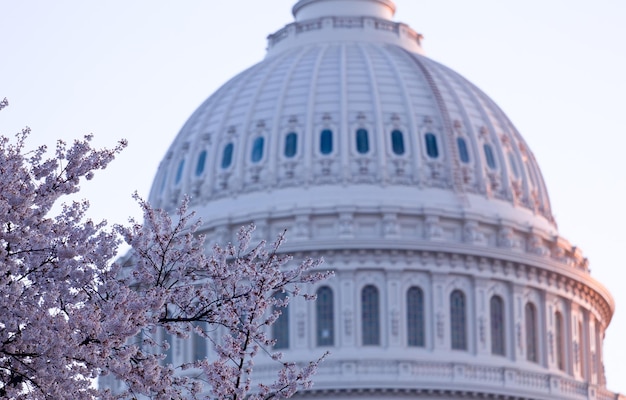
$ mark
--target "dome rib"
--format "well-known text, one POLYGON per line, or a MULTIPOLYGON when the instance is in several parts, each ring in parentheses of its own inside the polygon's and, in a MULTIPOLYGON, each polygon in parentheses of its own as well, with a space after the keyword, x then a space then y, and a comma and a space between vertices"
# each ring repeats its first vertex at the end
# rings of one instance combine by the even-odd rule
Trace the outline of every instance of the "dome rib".
MULTIPOLYGON (((452 86, 447 75, 444 79, 442 71, 436 68, 432 68, 433 72, 437 77, 433 76, 433 78, 440 82, 445 88, 446 94, 452 98, 451 103, 456 106, 455 113, 459 114, 462 121, 461 126, 466 136, 473 140, 477 135, 475 128, 471 122, 471 119, 466 108, 457 92, 452 86)), ((468 190, 467 186, 463 183, 462 168, 456 143, 452 143, 456 138, 458 133, 455 124, 452 120, 452 116, 450 115, 451 130, 447 136, 449 136, 448 145, 454 161, 453 168, 455 169, 453 178, 456 186, 460 188, 460 193, 464 193, 468 190)), ((477 160, 481 160, 478 156, 475 146, 473 154, 474 154, 477 160)), ((464 203, 468 204, 467 196, 464 194, 462 196, 464 203)), ((480 174, 479 183, 484 184, 481 173, 480 174)), ((435 64, 433 61, 425 60, 425 63, 435 64)), ((476 175, 476 168, 474 168, 474 175, 476 175)))
MULTIPOLYGON (((391 51, 380 51, 381 55, 385 58, 388 64, 393 69, 396 85, 394 86, 402 92, 402 95, 406 121, 403 126, 408 128, 405 136, 408 140, 410 144, 409 148, 410 150, 407 157, 410 157, 409 162, 412 160, 414 163, 414 170, 419 170, 419 161, 420 159, 414 150, 420 148, 419 135, 419 128, 413 111, 415 106, 411 97, 403 76, 400 71, 398 62, 391 57, 391 51)), ((414 182, 417 177, 413 174, 411 174, 411 178, 414 182)), ((391 50, 390 46, 385 46, 386 49, 391 50)))
POLYGON ((378 164, 376 168, 380 178, 386 181, 388 177, 386 165, 387 161, 386 145, 385 141, 386 137, 386 131, 383 122, 384 115, 380 97, 380 87, 377 82, 377 77, 374 71, 372 58, 369 52, 370 49, 364 44, 360 43, 358 46, 366 65, 369 78, 369 82, 371 94, 372 107, 372 112, 374 120, 373 132, 370 133, 377 144, 376 148, 379 149, 374 156, 378 158, 378 164))
POLYGON ((208 174, 206 182, 208 186, 206 190, 207 194, 206 199, 209 199, 215 192, 215 185, 221 179, 224 179, 219 176, 224 174, 220 167, 221 161, 221 153, 224 147, 232 140, 235 147, 233 157, 236 164, 237 155, 240 151, 239 143, 237 143, 234 130, 227 129, 227 118, 237 100, 238 96, 245 88, 247 84, 254 78, 256 70, 263 68, 258 64, 243 72, 236 81, 232 79, 227 86, 230 86, 232 96, 223 102, 223 110, 219 110, 216 106, 214 113, 222 112, 218 120, 215 132, 217 136, 220 140, 215 140, 211 159, 213 167, 208 174))
MULTIPOLYGON (((306 148, 315 149, 316 137, 318 129, 316 129, 316 118, 315 111, 317 91, 316 88, 319 80, 320 72, 320 67, 328 52, 330 45, 324 44, 318 53, 311 76, 309 87, 308 101, 304 126, 305 128, 301 135, 305 144, 302 148, 306 148)), ((313 172, 313 156, 315 152, 303 151, 304 169, 306 175, 304 181, 307 186, 314 181, 313 172)))
MULTIPOLYGON (((473 86, 466 80, 461 77, 457 74, 449 74, 450 70, 446 67, 436 70, 439 75, 440 80, 446 85, 448 93, 453 97, 459 106, 459 112, 462 116, 466 117, 469 129, 471 129, 474 146, 475 162, 479 164, 475 171, 480 177, 482 192, 489 194, 491 192, 489 186, 489 179, 484 175, 488 167, 484 163, 482 146, 478 139, 481 135, 480 129, 486 128, 489 133, 490 139, 489 144, 493 144, 495 138, 496 144, 500 144, 489 116, 482 107, 478 106, 478 102, 473 90, 473 86), (459 91, 463 92, 470 101, 469 103, 475 111, 479 113, 485 126, 475 127, 469 114, 468 106, 460 98, 459 91)), ((500 158, 497 164, 499 170, 502 168, 502 157, 498 157, 500 158)), ((501 156, 499 150, 497 155, 501 156)), ((499 149, 501 146, 495 146, 499 149)), ((500 170, 495 172, 501 173, 500 170)))
MULTIPOLYGON (((262 63, 256 64, 264 67, 262 72, 264 75, 254 74, 255 79, 247 81, 254 86, 253 90, 254 94, 247 99, 248 105, 245 115, 240 124, 233 124, 235 128, 239 125, 239 131, 235 134, 239 142, 236 150, 233 162, 235 172, 230 180, 230 182, 226 181, 229 186, 235 184, 234 190, 240 190, 240 187, 245 187, 245 179, 247 178, 248 162, 246 158, 249 148, 249 139, 254 135, 253 130, 255 113, 258 111, 257 107, 261 103, 260 98, 263 93, 269 79, 273 77, 275 72, 274 66, 289 58, 286 53, 266 63, 262 63)), ((224 117, 221 126, 222 132, 229 121, 230 113, 224 117)), ((235 100, 229 106, 229 111, 234 108, 235 100)), ((242 93, 245 90, 250 90, 250 87, 240 89, 242 93)))
POLYGON ((282 132, 286 129, 282 124, 281 118, 287 118, 291 119, 291 115, 284 115, 284 105, 294 72, 301 64, 302 60, 311 52, 315 52, 316 48, 304 48, 299 53, 291 62, 288 71, 285 75, 278 95, 278 99, 272 120, 270 134, 268 140, 268 147, 270 150, 267 157, 268 161, 268 175, 275 178, 277 174, 277 164, 281 157, 280 145, 282 137, 282 132), (277 156, 271 157, 272 153, 271 148, 277 156))
MULTIPOLYGON (((452 123, 447 105, 432 74, 422 61, 420 56, 404 50, 422 73, 434 99, 437 105, 436 109, 442 125, 441 138, 450 138, 453 134, 452 123)), ((447 168, 452 175, 452 183, 446 179, 445 185, 451 184, 454 191, 465 204, 466 200, 463 195, 464 190, 457 175, 458 168, 447 168)), ((451 161, 455 160, 456 154, 450 146, 449 140, 445 140, 447 150, 446 152, 451 161)))
POLYGON ((342 181, 345 186, 350 180, 350 167, 349 162, 350 156, 349 137, 344 133, 349 131, 348 97, 347 78, 347 62, 346 45, 341 43, 340 61, 339 66, 340 72, 341 104, 340 113, 341 111, 340 121, 341 127, 337 138, 341 139, 341 143, 339 151, 340 155, 340 164, 342 181))

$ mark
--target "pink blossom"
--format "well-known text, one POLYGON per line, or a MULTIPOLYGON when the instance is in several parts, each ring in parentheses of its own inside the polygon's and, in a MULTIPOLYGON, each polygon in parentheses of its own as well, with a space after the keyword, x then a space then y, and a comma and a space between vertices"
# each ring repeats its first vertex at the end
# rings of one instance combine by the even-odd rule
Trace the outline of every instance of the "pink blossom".
MULTIPOLYGON (((90 135, 69 145, 59 140, 53 157, 48 157, 45 146, 26 152, 25 143, 30 131, 27 127, 12 140, 0 135, 0 397, 14 399, 115 399, 145 397, 153 399, 193 399, 197 398, 244 399, 288 398, 301 388, 309 387, 317 365, 325 356, 302 367, 285 361, 271 349, 273 341, 265 334, 290 299, 298 296, 313 299, 303 288, 328 276, 328 272, 319 272, 320 260, 306 260, 294 267, 279 248, 283 235, 269 247, 264 241, 250 248, 252 226, 241 228, 237 245, 215 246, 210 254, 206 250, 203 236, 196 233, 199 224, 184 202, 175 216, 155 209, 136 195, 144 220, 107 229, 106 223, 85 219, 88 201, 65 203, 55 216, 51 211, 64 195, 78 192, 81 179, 93 179, 94 171, 105 168, 127 144, 122 140, 112 149, 92 149, 90 135), (179 366, 166 363, 164 354, 171 343, 159 339, 158 332, 165 332, 183 341, 200 337, 213 343, 213 353, 207 358, 179 366), (262 351, 271 354, 280 370, 273 384, 254 384, 254 358, 262 351), (125 384, 121 393, 93 388, 93 378, 112 376, 125 384), (133 248, 125 257, 119 257, 117 251, 122 239, 133 248), (209 333, 217 327, 226 333, 217 339, 209 333), (285 299, 276 299, 273 295, 278 292, 288 293, 285 299), (193 375, 178 373, 190 369, 199 372, 193 375)), ((5 98, 0 104, 0 110, 9 104, 5 98)))

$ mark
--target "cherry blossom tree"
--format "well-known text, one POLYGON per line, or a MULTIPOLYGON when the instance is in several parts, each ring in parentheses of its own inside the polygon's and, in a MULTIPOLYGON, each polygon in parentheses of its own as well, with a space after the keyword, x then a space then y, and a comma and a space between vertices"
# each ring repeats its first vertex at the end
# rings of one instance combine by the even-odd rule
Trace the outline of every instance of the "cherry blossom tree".
MULTIPOLYGON (((12 140, 0 135, 0 398, 15 399, 201 399, 255 399, 288 398, 301 388, 309 387, 317 365, 326 355, 303 366, 282 359, 282 354, 273 351, 269 330, 291 298, 299 296, 311 299, 303 290, 308 284, 330 276, 328 272, 319 272, 319 261, 308 260, 296 265, 278 249, 285 237, 268 246, 265 241, 250 247, 252 226, 242 228, 235 245, 216 246, 207 250, 204 236, 196 233, 200 225, 184 202, 174 216, 154 208, 136 196, 144 217, 143 221, 107 228, 106 222, 94 222, 86 218, 88 201, 76 201, 58 206, 63 197, 78 192, 81 179, 92 179, 96 170, 105 168, 126 145, 124 140, 111 149, 93 149, 90 135, 69 145, 58 141, 53 157, 49 157, 44 146, 28 152, 25 144, 30 131, 27 127, 12 140), (166 356, 170 344, 164 337, 207 342, 211 350, 204 357, 175 366, 166 356), (254 361, 261 353, 276 363, 276 378, 269 382, 259 382, 254 377, 254 361), (121 391, 94 387, 94 379, 108 375, 123 383, 121 391), (132 249, 121 258, 117 252, 123 240, 132 249)), ((6 99, 0 102, 0 110, 8 105, 6 99)))

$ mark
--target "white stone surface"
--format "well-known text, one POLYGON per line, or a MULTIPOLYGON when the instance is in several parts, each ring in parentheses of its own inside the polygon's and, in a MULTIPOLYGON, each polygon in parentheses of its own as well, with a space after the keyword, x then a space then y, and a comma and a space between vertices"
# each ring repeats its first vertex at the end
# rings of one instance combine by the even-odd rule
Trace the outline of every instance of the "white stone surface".
MULTIPOLYGON (((580 250, 558 235, 545 184, 533 155, 520 134, 496 104, 462 76, 422 55, 421 36, 404 24, 391 21, 396 6, 389 0, 300 0, 293 9, 297 21, 269 36, 268 55, 263 61, 233 78, 197 109, 175 139, 156 176, 150 197, 152 204, 171 209, 188 193, 192 207, 204 220, 202 229, 213 241, 230 241, 239 225, 255 222, 258 227, 257 237, 265 239, 288 228, 286 250, 298 257, 322 257, 337 276, 325 284, 333 290, 334 342, 331 359, 321 367, 314 389, 302 396, 325 398, 446 398, 487 397, 505 399, 616 399, 605 387, 601 343, 615 306, 609 292, 589 275, 587 262, 580 250), (363 345, 362 289, 368 285, 376 287, 380 295, 380 345, 363 345), (406 292, 416 286, 424 293, 425 346, 408 346, 406 292), (453 351, 450 296, 455 289, 464 292, 467 348, 453 351), (505 355, 492 354, 490 300, 495 295, 504 302, 505 355), (563 315, 564 365, 558 365, 556 313, 563 315), (537 310, 536 342, 531 346, 526 308, 529 303, 537 310), (332 151, 321 151, 321 131, 332 130, 332 151), (359 149, 356 138, 359 129, 367 130, 368 150, 359 149), (254 145, 263 137, 261 157, 253 161, 254 145), (402 152, 392 138, 394 130, 403 133, 402 152), (427 133, 436 139, 437 155, 428 147, 427 133), (296 133, 296 146, 287 151, 290 133, 296 133), (224 152, 232 144, 232 160, 226 164, 224 152), (529 361, 532 346, 536 346, 537 361, 529 361), (458 138, 465 140, 467 155, 459 147, 458 138)), ((284 357, 304 361, 329 348, 316 346, 316 312, 314 302, 290 304, 290 347, 284 357)), ((275 367, 270 360, 260 360, 258 372, 270 376, 275 367)), ((181 348, 177 356, 181 362, 193 352, 181 348)))

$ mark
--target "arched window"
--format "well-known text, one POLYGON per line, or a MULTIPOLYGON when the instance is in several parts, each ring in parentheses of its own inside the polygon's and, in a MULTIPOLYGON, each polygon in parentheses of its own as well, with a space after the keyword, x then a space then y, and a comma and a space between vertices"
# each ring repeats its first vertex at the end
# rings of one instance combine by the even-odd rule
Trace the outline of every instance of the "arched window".
POLYGON ((537 309, 533 303, 527 302, 525 308, 525 314, 526 336, 526 349, 527 347, 526 357, 528 361, 537 362, 539 361, 538 346, 538 328, 537 309))
POLYGON ((504 312, 504 304, 503 299, 499 296, 492 296, 490 302, 490 313, 491 335, 491 344, 492 354, 504 356, 506 354, 505 347, 505 332, 504 327, 505 323, 504 312))
POLYGON ((454 290, 450 296, 451 344, 452 349, 457 350, 467 350, 467 332, 466 301, 464 293, 459 290, 454 290))
POLYGON ((180 182, 181 181, 184 169, 185 161, 183 158, 179 163, 175 178, 175 185, 178 185, 180 182))
POLYGON ((294 131, 285 136, 285 144, 284 153, 285 157, 290 158, 294 157, 297 151, 297 135, 294 131))
POLYGON ((393 130, 391 133, 392 149, 393 153, 397 155, 402 155, 405 153, 404 138, 403 133, 399 130, 393 130))
MULTIPOLYGON (((272 326, 272 338, 275 340, 274 349, 285 349, 289 347, 289 317, 288 308, 278 304, 273 306, 273 312, 280 311, 281 315, 277 319, 272 326)), ((274 298, 280 302, 283 302, 287 297, 287 293, 283 292, 279 292, 274 295, 274 298)))
POLYGON ((602 353, 602 345, 603 337, 602 332, 600 326, 600 322, 596 320, 594 332, 595 340, 595 352, 592 359, 593 361, 592 369, 593 373, 597 375, 597 382, 603 384, 605 383, 603 370, 602 353))
POLYGON ((461 137, 457 137, 457 146, 460 160, 464 163, 469 163, 469 154, 467 146, 466 141, 465 139, 461 137))
POLYGON ((232 143, 228 143, 224 148, 222 154, 221 168, 226 169, 230 167, 232 163, 234 144, 232 143))
POLYGON ((378 289, 372 285, 368 285, 363 288, 361 294, 361 309, 362 331, 362 339, 363 345, 380 345, 380 316, 379 293, 378 289))
POLYGON ((425 136, 426 147, 427 155, 431 158, 438 158, 439 154, 438 149, 437 140, 436 136, 432 133, 426 133, 425 136))
POLYGON ((331 288, 325 286, 318 289, 316 303, 316 313, 317 345, 320 346, 330 346, 334 345, 334 305, 333 292, 331 288))
POLYGON ((164 331, 162 337, 163 341, 167 342, 168 346, 169 346, 165 352, 165 358, 163 359, 163 363, 164 365, 168 365, 173 364, 173 353, 174 339, 172 335, 164 331))
POLYGON ((494 169, 496 168, 496 164, 494 154, 491 145, 485 143, 483 147, 485 156, 489 168, 494 169))
POLYGON ((357 152, 361 154, 365 154, 369 152, 369 140, 368 131, 365 129, 361 128, 356 131, 356 146, 357 152))
POLYGON ((565 371, 565 344, 563 318, 562 313, 558 310, 555 314, 555 319, 556 353, 556 358, 557 366, 560 370, 565 371))
POLYGON ((195 174, 197 176, 201 176, 204 172, 207 155, 207 151, 203 150, 199 155, 198 160, 196 167, 195 174))
POLYGON ((425 345, 424 308, 424 300, 423 291, 418 287, 411 287, 407 293, 407 331, 408 345, 411 346, 424 347, 425 345))
POLYGON ((329 129, 325 129, 321 131, 320 136, 320 153, 324 155, 327 155, 333 152, 333 132, 329 129))
POLYGON ((578 362, 578 367, 581 377, 584 377, 585 373, 584 368, 584 348, 585 350, 584 342, 583 323, 579 319, 578 326, 578 356, 577 354, 578 362))
POLYGON ((511 169, 515 177, 518 178, 519 176, 519 171, 513 153, 508 152, 510 153, 508 153, 509 162, 511 169))
POLYGON ((208 354, 207 349, 207 339, 196 331, 204 332, 204 333, 208 332, 208 324, 205 322, 194 322, 194 332, 191 333, 192 337, 193 353, 193 361, 197 361, 202 360, 206 358, 208 354))
POLYGON ((255 139, 253 143, 251 154, 251 161, 254 163, 258 162, 263 158, 264 142, 264 137, 260 136, 255 139))

